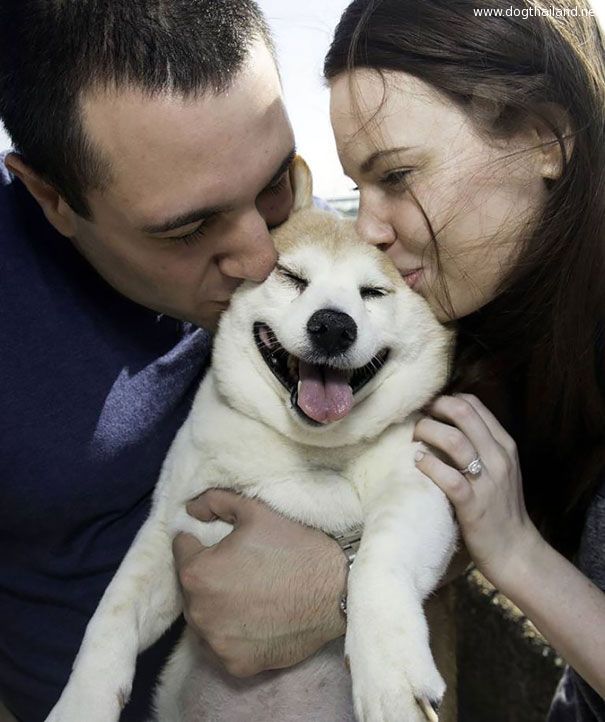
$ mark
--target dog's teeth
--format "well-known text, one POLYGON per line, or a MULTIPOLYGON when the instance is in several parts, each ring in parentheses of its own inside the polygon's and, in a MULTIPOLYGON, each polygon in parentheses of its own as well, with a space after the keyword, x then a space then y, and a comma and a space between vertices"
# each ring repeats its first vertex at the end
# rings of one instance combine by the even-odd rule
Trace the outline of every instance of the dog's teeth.
POLYGON ((297 386, 297 393, 300 394, 301 387, 302 385, 302 383, 299 379, 297 386))

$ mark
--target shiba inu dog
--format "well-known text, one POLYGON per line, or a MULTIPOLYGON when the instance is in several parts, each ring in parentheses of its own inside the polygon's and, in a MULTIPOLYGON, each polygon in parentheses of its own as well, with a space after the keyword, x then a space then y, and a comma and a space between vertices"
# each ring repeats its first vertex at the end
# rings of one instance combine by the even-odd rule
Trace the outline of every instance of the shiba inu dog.
POLYGON ((235 680, 213 664, 191 632, 187 630, 163 674, 156 700, 156 719, 162 722, 354 722, 418 722, 432 716, 431 704, 441 699, 445 685, 431 655, 423 603, 444 572, 456 545, 456 529, 450 506, 441 491, 415 468, 413 431, 419 410, 445 385, 452 335, 437 322, 425 301, 408 287, 383 253, 357 239, 352 221, 313 207, 310 174, 298 158, 293 169, 295 203, 291 218, 274 232, 279 264, 263 284, 243 283, 222 317, 214 343, 213 362, 195 398, 190 415, 172 445, 155 492, 153 508, 89 624, 69 682, 46 722, 117 722, 131 688, 137 654, 155 641, 179 615, 183 607, 172 559, 171 540, 180 530, 195 535, 206 547, 216 543, 233 529, 223 521, 201 522, 186 514, 186 503, 210 487, 224 487, 259 498, 284 515, 334 535, 363 526, 362 542, 349 574, 347 626, 344 648, 351 674, 344 664, 342 639, 333 642, 297 666, 235 680))

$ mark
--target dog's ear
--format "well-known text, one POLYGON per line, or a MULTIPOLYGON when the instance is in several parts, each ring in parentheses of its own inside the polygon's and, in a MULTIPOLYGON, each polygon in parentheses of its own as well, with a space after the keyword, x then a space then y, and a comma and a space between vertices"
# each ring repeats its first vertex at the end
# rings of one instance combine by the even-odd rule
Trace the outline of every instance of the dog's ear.
POLYGON ((311 171, 302 157, 298 155, 296 155, 290 167, 290 179, 293 191, 294 197, 292 212, 313 206, 313 197, 312 178, 311 171))

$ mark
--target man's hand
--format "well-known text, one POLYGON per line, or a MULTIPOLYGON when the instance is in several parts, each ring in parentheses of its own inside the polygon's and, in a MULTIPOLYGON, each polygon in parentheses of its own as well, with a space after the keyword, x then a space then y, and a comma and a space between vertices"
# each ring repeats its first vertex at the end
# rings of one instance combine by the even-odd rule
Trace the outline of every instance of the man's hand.
POLYGON ((323 532, 303 526, 280 515, 261 502, 225 490, 209 490, 187 505, 189 514, 202 521, 221 519, 233 525, 234 531, 213 547, 205 548, 192 536, 182 533, 174 539, 173 548, 177 571, 183 590, 186 621, 209 645, 230 673, 239 677, 250 676, 265 670, 288 667, 310 656, 327 642, 344 634, 345 626, 338 604, 346 585, 346 560, 338 544, 323 532))

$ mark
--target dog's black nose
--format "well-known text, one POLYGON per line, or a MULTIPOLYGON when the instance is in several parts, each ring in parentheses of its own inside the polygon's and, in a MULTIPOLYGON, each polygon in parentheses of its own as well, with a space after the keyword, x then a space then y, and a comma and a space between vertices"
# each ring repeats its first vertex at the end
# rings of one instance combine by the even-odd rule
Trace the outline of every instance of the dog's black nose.
POLYGON ((329 355, 345 352, 354 343, 357 337, 357 326, 353 318, 347 314, 339 311, 328 309, 321 309, 311 316, 307 324, 307 332, 315 348, 329 355))

